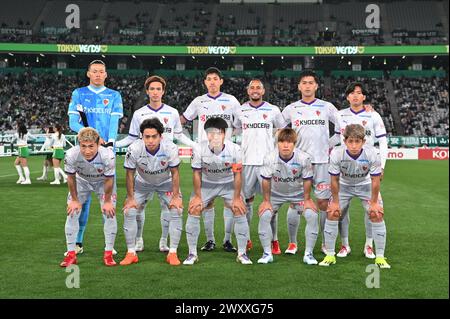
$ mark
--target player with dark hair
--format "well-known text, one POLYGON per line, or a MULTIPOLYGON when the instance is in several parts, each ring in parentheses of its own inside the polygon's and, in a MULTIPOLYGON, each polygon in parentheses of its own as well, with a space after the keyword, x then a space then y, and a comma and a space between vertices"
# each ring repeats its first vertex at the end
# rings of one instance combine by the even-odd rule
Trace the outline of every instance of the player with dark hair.
MULTIPOLYGON (((198 118, 198 125, 193 129, 197 131, 197 142, 200 143, 207 141, 207 135, 204 129, 204 126, 207 120, 214 117, 220 117, 227 123, 228 127, 225 133, 225 138, 231 141, 232 131, 233 115, 236 109, 240 109, 240 103, 234 96, 220 91, 221 87, 224 82, 223 76, 220 70, 214 67, 209 67, 204 74, 204 84, 207 89, 207 93, 197 97, 191 102, 180 118, 182 126, 188 121, 193 121, 198 118)), ((207 241, 200 250, 207 251, 215 250, 214 222, 215 214, 213 198, 202 213, 207 241)), ((225 228, 224 249, 232 253, 235 249, 230 242, 231 236, 230 228, 232 229, 233 214, 231 210, 225 206, 223 211, 225 228)))
MULTIPOLYGON (((174 141, 174 138, 181 143, 192 147, 195 143, 182 133, 182 127, 180 122, 180 118, 178 110, 162 102, 162 99, 166 91, 166 81, 161 76, 152 75, 145 80, 144 87, 149 99, 148 103, 134 112, 132 118, 128 136, 124 139, 117 141, 116 146, 121 147, 127 146, 139 138, 141 134, 140 127, 144 120, 151 118, 157 118, 162 123, 164 131, 161 136, 166 140, 174 141)), ((167 243, 169 232, 169 223, 171 214, 169 209, 165 204, 164 200, 160 198, 161 213, 160 218, 162 232, 159 244, 159 250, 162 252, 168 252, 169 250, 167 243)), ((137 213, 136 252, 144 251, 143 229, 145 221, 145 212, 137 213)), ((160 197, 160 192, 156 194, 160 197)))
MULTIPOLYGON (((299 78, 298 89, 301 95, 301 99, 287 106, 282 112, 287 124, 291 124, 292 128, 297 132, 298 136, 297 147, 311 156, 311 162, 313 166, 313 181, 314 191, 320 213, 320 219, 321 231, 323 232, 328 202, 331 195, 330 188, 330 177, 328 173, 329 147, 329 122, 336 124, 338 111, 334 105, 321 99, 316 98, 316 93, 319 87, 319 82, 317 74, 309 69, 301 72, 299 78)), ((291 222, 299 220, 297 212, 291 209, 287 213, 292 215, 291 222)), ((322 253, 326 251, 322 242, 322 253)))
MULTIPOLYGON (((340 140, 344 145, 344 138, 343 134, 347 125, 352 124, 359 124, 365 128, 365 144, 374 147, 376 140, 379 144, 379 152, 381 159, 381 164, 382 172, 380 178, 382 180, 387 157, 388 147, 386 135, 386 130, 380 114, 373 109, 367 110, 364 104, 366 100, 368 93, 364 85, 359 82, 352 82, 347 87, 345 93, 346 98, 350 105, 349 108, 343 109, 338 112, 338 120, 335 127, 336 135, 329 141, 333 147, 337 142, 335 140, 340 140), (334 143, 331 140, 335 141, 334 143)), ((342 243, 341 248, 337 255, 339 257, 346 257, 351 251, 349 243, 349 227, 350 219, 348 211, 348 207, 342 207, 342 217, 339 223, 339 230, 342 243)), ((376 257, 373 250, 373 239, 370 219, 365 214, 366 241, 364 247, 364 255, 368 258, 372 259, 376 257)))
MULTIPOLYGON (((253 211, 253 204, 256 193, 260 189, 259 180, 260 175, 259 171, 262 167, 263 161, 266 155, 273 152, 275 148, 275 140, 274 136, 277 129, 284 128, 285 124, 283 117, 278 107, 268 102, 263 100, 265 89, 261 79, 251 79, 247 87, 248 101, 241 105, 241 107, 235 111, 233 124, 242 135, 241 142, 243 169, 243 192, 247 208, 247 218, 250 227, 253 211)), ((272 245, 272 254, 281 254, 277 234, 277 226, 278 214, 275 214, 272 220, 272 229, 273 233, 271 246, 272 245)), ((249 235, 247 247, 249 249, 253 246, 249 235)))
POLYGON ((200 231, 200 216, 208 204, 216 197, 222 197, 227 208, 231 209, 233 216, 234 228, 237 240, 238 252, 237 261, 243 264, 252 264, 246 253, 246 246, 249 227, 245 216, 246 212, 245 204, 241 195, 241 186, 242 182, 241 178, 242 164, 240 147, 225 138, 226 132, 228 125, 225 120, 221 118, 214 117, 207 120, 204 125, 206 135, 208 140, 200 143, 193 149, 193 157, 191 165, 194 171, 193 176, 193 181, 194 189, 192 193, 189 205, 189 213, 186 224, 186 233, 189 250, 189 255, 183 263, 186 265, 191 265, 198 261, 197 246, 198 238, 200 231))
POLYGON ((157 118, 153 117, 143 121, 140 127, 141 138, 132 143, 128 148, 124 165, 127 170, 126 176, 127 198, 124 207, 124 230, 128 251, 125 258, 121 261, 120 265, 128 265, 139 262, 136 252, 137 219, 139 214, 145 214, 146 201, 152 198, 154 193, 157 193, 159 198, 170 211, 169 222, 170 244, 169 252, 166 259, 170 265, 180 265, 177 255, 177 248, 181 237, 182 227, 182 212, 183 208, 181 197, 179 171, 178 167, 180 163, 177 147, 171 140, 163 140, 164 126, 157 118))

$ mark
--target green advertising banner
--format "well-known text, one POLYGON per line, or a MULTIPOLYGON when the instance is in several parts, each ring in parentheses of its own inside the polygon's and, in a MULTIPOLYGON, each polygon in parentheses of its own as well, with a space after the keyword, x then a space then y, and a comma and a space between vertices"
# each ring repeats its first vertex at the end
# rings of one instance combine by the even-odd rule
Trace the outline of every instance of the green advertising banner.
POLYGON ((437 146, 442 147, 449 147, 449 137, 445 136, 440 136, 434 137, 424 136, 420 137, 414 136, 392 136, 388 138, 388 146, 393 147, 398 147, 402 146, 409 147, 413 147, 428 146, 433 147, 437 146))
POLYGON ((104 54, 169 55, 238 55, 242 56, 251 55, 295 55, 299 56, 304 55, 343 55, 345 56, 356 55, 448 55, 449 45, 396 46, 328 46, 306 47, 264 47, 209 46, 154 46, 144 45, 140 46, 130 45, 76 44, 34 44, 12 43, 0 43, 0 52, 23 53, 52 53, 75 54, 104 54))
MULTIPOLYGON (((425 146, 430 147, 449 147, 449 137, 447 136, 404 136, 391 136, 387 138, 388 140, 388 146, 392 148, 403 147, 421 147, 425 146)), ((16 155, 17 147, 14 142, 13 135, 11 134, 0 134, 0 156, 7 156, 16 155)), ((36 138, 29 141, 29 147, 32 155, 40 155, 49 153, 51 152, 41 152, 40 150, 45 139, 45 134, 35 134, 36 138)), ((76 139, 76 135, 65 135, 66 139, 73 145, 77 145, 76 139)), ((117 154, 123 154, 126 152, 127 146, 116 150, 117 154)), ((119 140, 125 137, 125 134, 119 134, 118 139, 119 140)), ((71 146, 68 142, 66 149, 70 148, 71 146)))

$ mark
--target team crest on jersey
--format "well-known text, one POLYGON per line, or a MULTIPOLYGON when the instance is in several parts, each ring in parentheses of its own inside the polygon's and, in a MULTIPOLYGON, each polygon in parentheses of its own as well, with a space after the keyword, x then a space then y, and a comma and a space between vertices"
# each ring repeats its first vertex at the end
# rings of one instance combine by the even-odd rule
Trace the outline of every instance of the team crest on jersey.
POLYGON ((266 120, 268 116, 266 115, 268 114, 263 114, 263 119, 266 120))
POLYGON ((99 168, 97 170, 98 173, 102 173, 103 171, 103 169, 99 168))
POLYGON ((161 163, 161 166, 165 166, 166 164, 166 162, 164 161, 159 162, 161 163))
POLYGON ((229 162, 225 162, 224 164, 227 168, 228 167, 231 165, 229 162))
POLYGON ((320 116, 321 112, 317 110, 316 112, 317 116, 320 116))
POLYGON ((297 169, 292 169, 293 176, 294 175, 296 175, 298 171, 297 169))
POLYGON ((362 168, 365 172, 368 168, 368 166, 363 166, 362 168))
POLYGON ((227 107, 226 105, 221 105, 222 110, 223 110, 224 112, 227 107))
POLYGON ((201 121, 204 122, 205 122, 206 118, 206 115, 201 115, 200 118, 201 121))
POLYGON ((168 118, 164 117, 163 120, 166 125, 168 122, 168 118))
POLYGON ((103 103, 105 106, 109 104, 109 99, 103 99, 103 103))
POLYGON ((363 126, 365 126, 367 123, 367 121, 365 120, 362 121, 363 126))

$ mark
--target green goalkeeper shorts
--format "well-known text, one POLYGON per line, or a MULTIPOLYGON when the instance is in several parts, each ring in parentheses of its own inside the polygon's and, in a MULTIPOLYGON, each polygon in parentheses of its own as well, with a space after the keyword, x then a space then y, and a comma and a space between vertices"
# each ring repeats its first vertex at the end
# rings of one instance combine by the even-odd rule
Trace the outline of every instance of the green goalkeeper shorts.
POLYGON ((18 154, 19 154, 18 156, 22 158, 26 158, 29 157, 29 151, 28 146, 22 146, 18 148, 18 154))
POLYGON ((60 148, 55 148, 53 151, 53 158, 60 160, 63 160, 64 158, 64 149, 60 148))

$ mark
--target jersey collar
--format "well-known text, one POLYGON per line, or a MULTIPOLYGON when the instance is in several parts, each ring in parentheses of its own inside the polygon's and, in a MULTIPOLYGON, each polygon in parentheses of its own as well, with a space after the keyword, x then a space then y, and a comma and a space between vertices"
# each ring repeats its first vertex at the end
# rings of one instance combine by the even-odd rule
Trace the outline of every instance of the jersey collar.
POLYGON ((317 98, 314 99, 314 100, 310 102, 306 102, 302 100, 300 100, 300 102, 307 105, 311 105, 317 101, 317 98))
POLYGON ((106 87, 104 86, 103 86, 99 88, 97 88, 91 85, 87 86, 87 88, 91 91, 96 94, 98 94, 104 91, 105 89, 106 91, 106 87))
POLYGON ((293 152, 292 156, 288 159, 286 160, 282 158, 280 154, 279 153, 279 157, 283 162, 288 163, 290 161, 291 161, 295 154, 295 152, 293 152))
POLYGON ((209 94, 209 93, 206 94, 208 97, 215 100, 221 96, 222 96, 223 93, 221 92, 215 97, 214 97, 210 95, 209 94))
POLYGON ((94 157, 90 160, 85 159, 86 161, 90 163, 95 160, 98 155, 98 152, 97 152, 94 157))
POLYGON ((357 160, 361 155, 363 151, 363 149, 361 149, 360 153, 358 155, 354 156, 352 156, 349 152, 347 148, 346 151, 347 155, 353 159, 353 160, 357 160))
POLYGON ((222 149, 219 153, 216 153, 218 154, 214 153, 214 150, 209 147, 209 144, 208 147, 210 149, 211 153, 212 153, 216 155, 218 155, 222 153, 225 147, 225 143, 224 142, 222 149))
POLYGON ((350 106, 350 110, 353 114, 357 115, 366 111, 365 110, 364 108, 361 110, 357 112, 355 112, 350 106))
POLYGON ((266 103, 264 102, 266 101, 262 101, 259 105, 255 106, 253 106, 250 102, 248 103, 250 107, 254 108, 252 109, 257 109, 266 103))
POLYGON ((154 109, 149 105, 151 104, 147 104, 147 107, 151 110, 155 112, 157 112, 163 108, 164 107, 164 103, 162 103, 160 107, 158 109, 154 109))
POLYGON ((159 143, 157 150, 156 148, 155 152, 152 152, 148 150, 146 146, 145 145, 146 152, 152 156, 154 156, 159 152, 160 148, 160 144, 159 143))

